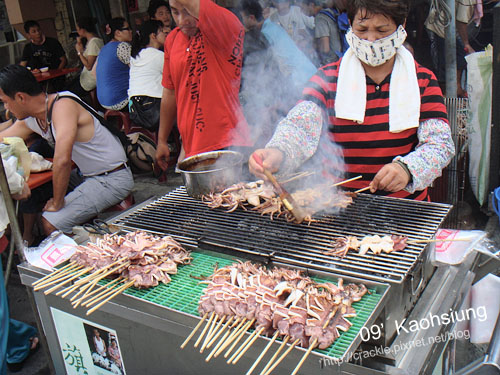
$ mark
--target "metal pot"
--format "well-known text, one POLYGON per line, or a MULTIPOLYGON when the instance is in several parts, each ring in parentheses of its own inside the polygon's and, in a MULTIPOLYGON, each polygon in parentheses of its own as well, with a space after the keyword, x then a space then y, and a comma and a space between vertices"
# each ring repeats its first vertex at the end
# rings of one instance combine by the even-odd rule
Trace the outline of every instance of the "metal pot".
POLYGON ((243 154, 232 151, 214 151, 199 154, 189 157, 178 164, 188 194, 193 197, 198 197, 205 194, 221 191, 227 187, 233 184, 241 181, 243 160, 243 154))

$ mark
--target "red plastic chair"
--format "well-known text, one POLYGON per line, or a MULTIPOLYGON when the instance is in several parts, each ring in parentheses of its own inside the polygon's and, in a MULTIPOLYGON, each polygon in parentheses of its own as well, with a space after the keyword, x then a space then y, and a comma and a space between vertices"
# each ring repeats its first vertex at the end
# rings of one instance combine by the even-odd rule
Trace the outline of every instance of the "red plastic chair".
POLYGON ((113 110, 105 110, 104 117, 106 120, 110 118, 116 118, 118 122, 117 124, 119 129, 120 129, 126 134, 134 133, 139 132, 147 136, 152 139, 157 144, 157 134, 155 131, 154 133, 142 127, 136 125, 130 120, 130 116, 128 112, 119 111, 113 110))
POLYGON ((124 200, 119 203, 108 208, 104 211, 107 212, 124 211, 131 207, 135 204, 135 200, 131 192, 124 200))

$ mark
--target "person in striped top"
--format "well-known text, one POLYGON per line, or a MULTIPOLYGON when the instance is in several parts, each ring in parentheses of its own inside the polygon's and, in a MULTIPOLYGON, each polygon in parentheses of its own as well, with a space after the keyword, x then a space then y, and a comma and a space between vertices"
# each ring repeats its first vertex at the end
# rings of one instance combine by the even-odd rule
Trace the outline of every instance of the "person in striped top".
MULTIPOLYGON (((345 185, 348 188, 357 189, 369 186, 372 193, 396 197, 423 200, 428 199, 427 188, 438 177, 454 155, 455 149, 452 139, 442 92, 433 73, 416 62, 410 52, 402 46, 406 36, 404 28, 409 7, 409 0, 354 0, 349 3, 348 14, 351 25, 346 37, 350 47, 341 60, 321 67, 304 88, 302 99, 278 125, 274 135, 265 148, 254 151, 262 158, 265 167, 272 172, 283 172, 296 169, 313 156, 320 158, 321 164, 333 178, 350 178, 362 174, 362 178, 345 185), (341 163, 331 157, 340 155, 341 163)), ((263 179, 263 169, 250 156, 249 164, 250 172, 263 179)))

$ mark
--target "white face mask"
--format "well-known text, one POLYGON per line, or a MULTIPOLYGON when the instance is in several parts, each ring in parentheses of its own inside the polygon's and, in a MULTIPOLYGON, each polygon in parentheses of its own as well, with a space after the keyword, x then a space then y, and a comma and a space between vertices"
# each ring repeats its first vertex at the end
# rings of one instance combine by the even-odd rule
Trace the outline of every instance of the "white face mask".
POLYGON ((373 42, 363 39, 362 39, 355 35, 351 27, 346 34, 346 39, 350 47, 358 59, 371 66, 379 66, 391 59, 404 42, 406 38, 407 33, 401 24, 394 33, 386 37, 373 42))

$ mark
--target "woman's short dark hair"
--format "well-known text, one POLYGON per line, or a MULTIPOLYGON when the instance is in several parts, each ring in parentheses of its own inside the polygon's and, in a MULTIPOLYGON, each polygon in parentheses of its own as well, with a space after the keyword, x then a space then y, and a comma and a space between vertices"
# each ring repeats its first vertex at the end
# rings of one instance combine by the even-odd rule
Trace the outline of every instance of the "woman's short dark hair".
POLYGON ((159 8, 162 6, 165 6, 168 10, 170 13, 171 11, 169 4, 165 1, 161 0, 151 0, 148 7, 147 11, 150 17, 150 18, 154 18, 157 10, 159 8))
POLYGON ((89 17, 84 17, 80 19, 77 22, 78 27, 87 31, 87 32, 95 34, 96 32, 96 24, 94 19, 89 17))
POLYGON ((117 17, 110 20, 107 26, 109 26, 109 32, 106 32, 106 34, 110 34, 110 38, 114 38, 115 34, 116 31, 120 31, 124 26, 126 22, 125 18, 121 17, 117 17))
POLYGON ((347 9, 348 17, 352 25, 355 16, 360 9, 364 12, 363 17, 378 14, 383 15, 393 20, 397 26, 403 25, 408 15, 410 5, 408 0, 351 0, 348 2, 347 9))
POLYGON ((137 34, 135 35, 132 43, 131 56, 135 58, 143 48, 145 48, 149 44, 150 40, 149 38, 151 33, 156 34, 158 31, 163 29, 163 23, 158 20, 148 20, 143 23, 140 27, 137 34))
POLYGON ((35 96, 40 94, 43 92, 41 86, 36 80, 33 74, 25 67, 13 64, 0 69, 0 88, 5 94, 11 98, 14 98, 15 94, 19 92, 25 93, 31 96, 35 96))

